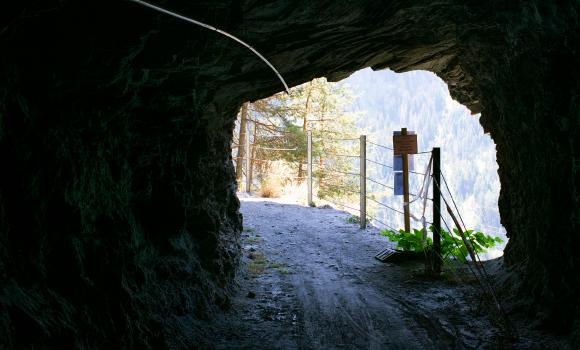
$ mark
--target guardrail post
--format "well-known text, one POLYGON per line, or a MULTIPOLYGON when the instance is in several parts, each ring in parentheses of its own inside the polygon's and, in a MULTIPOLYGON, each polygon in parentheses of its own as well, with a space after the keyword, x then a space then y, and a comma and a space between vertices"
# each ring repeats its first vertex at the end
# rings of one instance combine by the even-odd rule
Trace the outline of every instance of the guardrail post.
POLYGON ((307 200, 309 206, 312 207, 314 206, 313 197, 312 185, 313 179, 312 166, 313 168, 312 159, 312 131, 307 131, 307 159, 308 157, 307 164, 307 185, 308 189, 307 200))
POLYGON ((366 135, 360 135, 360 228, 362 229, 366 228, 366 135))
POLYGON ((436 147, 432 149, 433 167, 433 237, 433 249, 435 253, 433 259, 433 272, 437 274, 441 273, 441 267, 442 263, 441 258, 441 205, 440 182, 441 178, 440 161, 440 148, 436 147))
POLYGON ((249 193, 251 192, 251 175, 250 177, 251 169, 251 163, 250 142, 250 123, 246 123, 246 135, 245 142, 246 170, 246 192, 249 193))

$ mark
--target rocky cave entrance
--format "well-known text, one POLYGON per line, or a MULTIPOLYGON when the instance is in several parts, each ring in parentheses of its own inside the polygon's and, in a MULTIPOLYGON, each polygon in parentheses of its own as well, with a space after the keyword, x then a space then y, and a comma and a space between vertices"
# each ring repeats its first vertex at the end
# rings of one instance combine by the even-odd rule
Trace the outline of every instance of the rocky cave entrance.
MULTIPOLYGON (((241 219, 230 155, 231 136, 236 113, 244 101, 260 99, 280 90, 279 83, 253 54, 228 40, 129 2, 113 3, 69 1, 41 2, 23 3, 2 11, 0 38, 2 53, 0 64, 0 157, 6 165, 0 174, 0 268, 1 338, 8 346, 99 347, 183 347, 196 342, 191 337, 191 324, 215 311, 217 305, 227 306, 240 256, 241 219)), ((525 311, 537 316, 539 325, 566 332, 577 328, 579 279, 579 243, 578 97, 580 93, 578 7, 574 2, 478 3, 420 1, 408 4, 367 1, 271 2, 267 6, 258 1, 202 1, 176 1, 174 10, 229 31, 251 43, 270 60, 293 87, 323 75, 335 82, 364 67, 402 72, 421 69, 434 72, 448 84, 452 96, 476 113, 482 112, 481 125, 495 140, 501 185, 499 209, 510 240, 505 252, 505 268, 513 271, 503 286, 525 311)))
MULTIPOLYGON (((245 104, 239 112, 233 134, 232 159, 237 174, 244 229, 242 233, 242 268, 239 287, 232 307, 236 316, 218 327, 223 330, 213 337, 218 348, 240 347, 287 348, 304 347, 323 348, 343 345, 354 348, 371 348, 376 345, 419 349, 420 336, 402 339, 394 329, 404 327, 400 319, 427 317, 435 324, 442 322, 475 334, 475 339, 459 335, 454 342, 468 348, 481 346, 481 339, 495 339, 493 332, 485 334, 482 329, 495 329, 468 312, 457 316, 455 310, 464 309, 469 298, 463 289, 433 281, 421 285, 417 272, 425 269, 422 261, 383 264, 372 258, 380 251, 394 245, 375 228, 404 227, 400 213, 370 207, 377 200, 401 211, 401 197, 394 198, 391 191, 368 187, 368 217, 373 227, 359 230, 359 178, 347 181, 360 170, 360 158, 351 158, 359 149, 359 134, 365 134, 371 147, 379 142, 388 144, 392 131, 406 124, 421 135, 421 149, 439 141, 451 164, 444 163, 444 173, 451 174, 451 188, 469 188, 471 192, 454 194, 461 202, 483 201, 488 190, 497 217, 497 197, 500 186, 488 188, 490 179, 498 182, 495 146, 479 125, 478 118, 450 97, 445 83, 429 72, 394 73, 390 71, 376 72, 365 70, 337 83, 317 80, 292 89, 290 96, 280 95, 245 104), (323 147, 313 147, 318 170, 314 176, 314 208, 308 208, 305 173, 307 131, 313 134, 313 144, 324 143, 323 147), (352 84, 359 97, 334 110, 318 99, 331 95, 332 88, 352 84), (417 308, 408 309, 391 301, 411 299, 417 308), (453 310, 435 307, 434 297, 454 306, 453 310), (346 110, 358 118, 349 131, 346 110), (473 330, 462 324, 465 317, 474 317, 467 323, 478 326, 473 330), (356 113, 373 105, 372 116, 356 113), (248 173, 251 179, 251 195, 245 192, 248 173), (347 160, 337 164, 335 156, 342 154, 347 160), (339 132, 334 126, 338 119, 344 121, 339 132), (401 285, 401 276, 416 283, 401 285), (331 172, 331 179, 324 178, 324 171, 331 172), (248 153, 252 171, 247 172, 248 153), (440 321, 442 312, 450 320, 440 321), (329 187, 340 191, 323 191, 329 187)), ((376 183, 392 183, 392 169, 370 167, 376 164, 392 164, 392 150, 381 147, 368 149, 368 186, 376 183)), ((469 277, 464 267, 446 259, 442 278, 462 286, 469 277)), ((445 346, 439 329, 429 335, 437 347, 445 346)), ((415 176, 424 168, 428 159, 416 159, 415 176)), ((476 211, 462 211, 467 223, 472 223, 476 211)), ((411 181, 413 192, 417 192, 421 181, 415 177, 411 181)), ((421 202, 411 207, 413 213, 419 215, 421 202)), ((416 326, 414 333, 421 334, 422 326, 416 326)), ((413 222, 412 228, 420 228, 420 224, 413 222)), ((432 213, 430 201, 426 212, 432 213)), ((482 313, 494 312, 484 308, 482 313)), ((494 257, 479 255, 482 259, 494 257)), ((345 97, 336 91, 338 98, 345 97)))
MULTIPOLYGON (((402 196, 394 194, 393 153, 391 135, 403 126, 419 134, 420 154, 411 157, 410 188, 413 201, 411 206, 412 228, 421 229, 422 223, 418 220, 424 213, 428 228, 432 222, 432 199, 433 185, 423 175, 431 157, 430 150, 434 147, 442 148, 442 171, 449 188, 443 187, 444 197, 450 204, 457 200, 459 213, 467 228, 500 238, 501 242, 481 253, 485 260, 501 256, 507 240, 506 232, 500 222, 498 202, 500 188, 494 142, 484 132, 479 122, 480 115, 471 113, 466 107, 453 100, 445 83, 433 73, 425 71, 398 73, 389 70, 375 71, 364 69, 336 83, 320 78, 290 89, 290 95, 280 92, 262 100, 245 103, 238 114, 233 134, 232 155, 238 186, 238 196, 246 197, 281 198, 284 202, 308 205, 308 134, 312 134, 312 206, 331 206, 348 212, 352 215, 348 220, 354 224, 360 221, 361 206, 360 165, 360 135, 365 135, 366 179, 364 195, 366 221, 378 228, 396 230, 403 227, 402 196), (427 199, 416 197, 426 185, 427 199)), ((455 228, 449 214, 443 209, 443 221, 455 228)))

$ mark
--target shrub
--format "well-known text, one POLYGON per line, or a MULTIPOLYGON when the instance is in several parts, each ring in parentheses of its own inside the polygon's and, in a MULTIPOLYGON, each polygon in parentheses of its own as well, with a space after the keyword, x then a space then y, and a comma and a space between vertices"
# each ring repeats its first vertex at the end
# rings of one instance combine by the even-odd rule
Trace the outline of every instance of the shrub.
POLYGON ((346 221, 347 223, 358 224, 360 223, 360 217, 356 215, 351 215, 350 217, 346 218, 346 221))
MULTIPOLYGON (((406 251, 421 252, 431 249, 433 244, 432 238, 426 235, 424 229, 418 230, 414 229, 412 233, 401 230, 397 233, 391 230, 385 230, 381 232, 381 235, 388 237, 390 241, 397 243, 396 248, 406 251)), ((467 261, 468 252, 461 238, 457 229, 453 229, 454 237, 447 231, 441 229, 441 253, 443 257, 452 256, 463 262, 467 261)), ((464 234, 476 253, 485 253, 487 249, 495 246, 503 241, 500 237, 496 237, 472 230, 467 230, 464 234)), ((431 226, 429 228, 432 233, 434 228, 431 226)))
POLYGON ((279 181, 274 180, 269 178, 265 178, 267 179, 263 180, 261 185, 260 192, 260 196, 264 198, 278 198, 281 196, 282 190, 282 186, 279 181))

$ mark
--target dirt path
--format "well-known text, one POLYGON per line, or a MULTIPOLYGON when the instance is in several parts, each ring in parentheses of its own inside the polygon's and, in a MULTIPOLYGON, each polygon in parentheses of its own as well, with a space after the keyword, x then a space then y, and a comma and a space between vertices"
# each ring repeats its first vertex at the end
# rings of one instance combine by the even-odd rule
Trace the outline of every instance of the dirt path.
MULTIPOLYGON (((439 281, 429 281, 413 276, 422 269, 422 263, 408 263, 401 265, 384 264, 374 259, 375 253, 391 244, 373 228, 360 230, 356 224, 346 222, 350 214, 333 209, 313 208, 272 200, 241 198, 244 218, 244 271, 240 279, 240 292, 233 302, 232 311, 216 322, 213 347, 220 349, 426 349, 501 348, 497 336, 499 332, 488 318, 476 314, 483 307, 473 291, 475 284, 468 281, 460 283, 451 279, 439 281)), ((511 343, 510 348, 528 348, 515 346, 511 343)))

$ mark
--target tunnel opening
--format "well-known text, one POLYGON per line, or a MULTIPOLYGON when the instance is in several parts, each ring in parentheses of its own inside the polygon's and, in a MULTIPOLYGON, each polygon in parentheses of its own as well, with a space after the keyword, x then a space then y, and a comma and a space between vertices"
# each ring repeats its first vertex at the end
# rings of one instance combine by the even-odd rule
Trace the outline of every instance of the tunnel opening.
MULTIPOLYGON (((421 216, 426 217, 426 227, 431 226, 433 221, 432 196, 433 188, 424 188, 426 166, 430 161, 433 146, 442 149, 442 170, 449 178, 445 195, 450 204, 456 200, 459 204, 457 210, 466 226, 477 232, 487 232, 501 242, 481 254, 485 259, 500 257, 507 241, 506 232, 500 222, 498 203, 500 189, 494 145, 489 135, 485 135, 478 121, 480 115, 474 115, 465 107, 453 100, 445 83, 432 73, 420 71, 398 74, 388 70, 377 72, 366 68, 335 84, 320 78, 291 89, 289 95, 278 93, 266 99, 244 104, 238 114, 233 134, 232 157, 238 183, 238 196, 248 193, 265 198, 282 198, 288 202, 313 206, 330 205, 349 212, 353 215, 349 220, 359 223, 362 211, 370 224, 397 232, 404 227, 401 181, 395 181, 394 177, 403 175, 398 168, 395 172, 392 139, 393 132, 406 126, 419 135, 421 151, 410 162, 410 190, 415 197, 411 205, 412 229, 422 229, 421 216), (361 190, 361 150, 360 137, 365 134, 365 188, 361 190), (427 198, 419 197, 419 190, 428 193, 427 198), (308 171, 309 159, 312 164, 312 172, 308 171), (459 190, 454 193, 450 192, 452 187, 459 190), (360 205, 364 197, 364 210, 360 205)), ((455 229, 453 222, 445 210, 443 219, 448 231, 455 229)))
MULTIPOLYGON (((460 173, 455 178, 449 175, 451 188, 465 182, 463 192, 455 193, 460 205, 469 202, 462 214, 473 228, 488 232, 481 227, 473 202, 489 199, 495 222, 499 223, 497 200, 499 189, 494 144, 467 108, 452 100, 445 83, 431 73, 422 71, 398 74, 391 71, 374 72, 367 68, 335 84, 320 78, 291 89, 290 96, 284 94, 244 104, 239 112, 234 129, 231 155, 237 177, 244 224, 242 235, 242 281, 234 307, 250 325, 230 321, 248 339, 258 332, 265 347, 292 347, 291 329, 323 348, 340 344, 361 348, 372 347, 372 341, 410 347, 418 346, 412 338, 404 345, 397 339, 390 339, 389 331, 370 330, 384 327, 394 329, 399 322, 383 314, 398 315, 397 306, 387 300, 414 300, 416 308, 405 311, 408 318, 426 317, 461 328, 464 316, 479 326, 473 330, 476 339, 495 338, 488 330, 495 329, 474 315, 439 309, 433 296, 455 305, 456 310, 465 308, 470 298, 464 290, 434 281, 423 284, 419 281, 427 266, 422 255, 418 261, 391 260, 385 265, 372 258, 394 246, 383 232, 403 227, 402 197, 394 197, 392 134, 404 125, 420 135, 420 149, 430 150, 416 155, 410 186, 413 192, 419 192, 422 183, 432 172, 426 166, 430 159, 432 146, 439 146, 445 155, 441 169, 446 174, 460 173), (359 229, 363 215, 361 197, 365 200, 365 216, 370 228, 359 229), (416 282, 397 289, 401 275, 416 282), (304 323, 317 330, 317 335, 294 325, 304 323), (362 175, 369 186, 361 193, 362 175), (272 323, 273 319, 284 326, 282 331, 272 323), (309 181, 312 181, 312 198, 308 197, 309 181), (354 329, 354 335, 342 334, 347 329, 354 329), (361 161, 367 166, 364 175, 361 171, 361 161), (349 101, 337 106, 336 99, 349 101), (333 106, 328 106, 327 100, 335 101, 333 106), (489 170, 484 160, 490 160, 489 170), (418 159, 422 153, 428 158, 418 159)), ((442 277, 464 288, 471 277, 466 266, 450 260, 446 251, 442 277)), ((428 218, 426 225, 431 224, 432 203, 426 199, 411 206, 411 212, 420 217, 423 204, 428 218)), ((468 336, 457 336, 456 343, 469 347, 477 343, 468 336)), ((491 254, 480 256, 484 259, 500 256, 502 247, 491 254)), ((226 347, 240 340, 234 335, 232 341, 221 340, 226 347)), ((416 216, 411 228, 420 229, 422 224, 416 216)), ((479 312, 493 314, 493 308, 484 308, 479 312)), ((444 346, 439 338, 436 346, 444 346)))
MULTIPOLYGON (((235 46, 212 33, 198 31, 183 23, 126 2, 110 3, 73 1, 20 3, 2 13, 0 31, 0 156, 6 166, 0 171, 0 309, 0 336, 6 347, 96 348, 125 346, 139 348, 196 346, 191 328, 231 302, 240 256, 241 218, 230 151, 235 115, 244 101, 261 99, 282 89, 265 65, 244 48, 235 46)), ((504 289, 518 304, 514 309, 536 316, 538 327, 571 335, 572 345, 578 347, 579 238, 578 105, 580 73, 578 67, 578 6, 573 2, 532 1, 525 3, 436 2, 389 3, 370 1, 300 3, 244 1, 197 2, 177 1, 175 10, 229 31, 251 43, 274 64, 292 87, 322 75, 335 82, 364 67, 397 71, 426 70, 434 72, 448 84, 451 95, 474 112, 481 113, 480 123, 496 144, 501 190, 499 201, 502 223, 510 235, 504 258, 504 289)))

